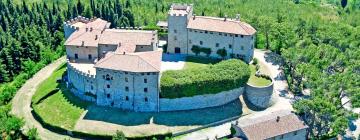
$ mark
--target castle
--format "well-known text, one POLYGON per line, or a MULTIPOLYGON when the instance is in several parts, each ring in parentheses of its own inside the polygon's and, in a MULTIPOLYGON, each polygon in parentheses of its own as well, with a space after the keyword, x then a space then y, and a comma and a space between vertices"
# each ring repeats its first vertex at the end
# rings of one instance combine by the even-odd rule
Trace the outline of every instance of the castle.
MULTIPOLYGON (((77 17, 64 23, 64 29, 66 41, 65 43, 67 58, 67 73, 68 85, 74 94, 82 99, 94 102, 98 105, 104 106, 108 106, 141 112, 160 111, 160 99, 159 95, 160 89, 161 65, 162 59, 162 49, 158 47, 158 35, 157 31, 146 31, 139 28, 122 28, 110 29, 110 23, 99 18, 88 19, 83 17, 77 17)), ((236 58, 241 58, 248 62, 252 59, 253 54, 254 38, 255 30, 249 25, 238 20, 224 19, 209 17, 198 17, 192 14, 192 5, 172 5, 169 12, 168 23, 169 27, 168 42, 168 49, 170 53, 178 53, 194 55, 190 50, 192 45, 198 45, 202 47, 208 47, 215 51, 218 48, 225 48, 229 54, 228 59, 232 53, 236 58)), ((211 53, 209 57, 220 57, 215 53, 211 53)))
POLYGON ((217 50, 221 49, 225 49, 227 53, 226 58, 238 58, 248 62, 252 61, 253 56, 255 40, 255 36, 256 30, 248 24, 244 22, 240 21, 240 14, 235 19, 231 19, 225 16, 225 18, 220 18, 204 16, 198 16, 193 13, 193 5, 185 5, 173 4, 170 9, 168 17, 168 46, 167 51, 171 53, 177 53, 194 55, 195 54, 192 50, 192 46, 199 46, 205 48, 210 48, 210 54, 199 53, 202 55, 206 55, 217 58, 221 57, 217 54, 217 50))

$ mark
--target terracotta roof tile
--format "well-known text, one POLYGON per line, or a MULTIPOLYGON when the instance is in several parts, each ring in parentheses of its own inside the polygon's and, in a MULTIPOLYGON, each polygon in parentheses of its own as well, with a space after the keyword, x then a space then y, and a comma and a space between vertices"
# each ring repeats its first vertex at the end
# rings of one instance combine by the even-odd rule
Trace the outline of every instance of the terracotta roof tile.
POLYGON ((157 32, 153 31, 137 30, 133 30, 113 29, 106 29, 103 33, 101 38, 99 44, 117 44, 122 43, 142 45, 151 45, 151 43, 156 41, 157 39, 157 32))
POLYGON ((188 23, 187 28, 192 29, 204 30, 208 31, 219 32, 235 34, 246 35, 252 35, 256 33, 256 30, 250 25, 244 22, 234 20, 230 19, 220 18, 211 17, 201 16, 195 16, 190 18, 188 23))
POLYGON ((135 72, 160 72, 161 67, 161 63, 162 51, 147 51, 149 52, 144 52, 130 53, 122 54, 111 52, 108 53, 105 58, 101 59, 100 61, 95 64, 95 68, 103 68, 107 69, 124 71, 135 72))
POLYGON ((277 136, 291 132, 299 130, 306 129, 307 127, 297 116, 289 111, 277 111, 265 116, 257 117, 258 118, 245 119, 238 122, 238 125, 244 133, 248 139, 255 140, 261 140, 274 137, 277 136), (279 120, 277 122, 277 116, 279 116, 279 120))

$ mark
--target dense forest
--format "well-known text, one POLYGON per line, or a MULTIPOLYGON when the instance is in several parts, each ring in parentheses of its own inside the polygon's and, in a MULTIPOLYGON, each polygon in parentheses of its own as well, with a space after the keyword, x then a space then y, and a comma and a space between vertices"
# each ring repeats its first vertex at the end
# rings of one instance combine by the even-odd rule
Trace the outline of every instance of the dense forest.
POLYGON ((258 30, 256 44, 257 48, 272 50, 281 56, 278 62, 283 64, 283 69, 288 81, 290 90, 295 94, 301 96, 304 89, 312 91, 310 97, 295 102, 294 107, 298 113, 310 127, 310 136, 317 139, 333 137, 339 134, 343 134, 348 126, 348 122, 356 116, 342 107, 341 98, 343 93, 350 97, 353 107, 360 107, 360 0, 229 0, 225 2, 221 0, 117 0, 113 1, 99 0, 13 0, 0 0, 0 84, 0 125, 1 139, 8 138, 26 137, 19 131, 24 122, 20 119, 16 118, 8 113, 11 107, 9 103, 16 91, 26 80, 43 67, 64 54, 62 23, 66 20, 81 15, 88 17, 100 17, 111 22, 113 27, 122 26, 154 26, 158 20, 166 20, 167 11, 171 3, 193 3, 197 15, 217 16, 222 17, 226 16, 233 17, 240 12, 241 20, 250 23, 258 30))

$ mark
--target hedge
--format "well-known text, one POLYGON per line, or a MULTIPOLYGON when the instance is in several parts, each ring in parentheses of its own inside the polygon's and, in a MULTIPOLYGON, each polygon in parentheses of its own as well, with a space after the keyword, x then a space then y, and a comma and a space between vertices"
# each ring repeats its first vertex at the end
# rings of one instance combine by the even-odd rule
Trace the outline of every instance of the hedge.
POLYGON ((216 64, 198 68, 199 69, 190 69, 171 71, 166 71, 162 74, 161 81, 161 87, 160 98, 175 98, 188 97, 205 94, 214 94, 219 92, 226 91, 242 87, 246 84, 249 78, 251 73, 248 65, 241 60, 233 59, 229 59, 216 64))

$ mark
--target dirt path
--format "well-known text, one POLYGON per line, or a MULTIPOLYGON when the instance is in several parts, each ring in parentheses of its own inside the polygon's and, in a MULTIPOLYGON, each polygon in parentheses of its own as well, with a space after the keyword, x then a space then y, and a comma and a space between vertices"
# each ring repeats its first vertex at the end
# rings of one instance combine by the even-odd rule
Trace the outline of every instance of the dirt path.
POLYGON ((66 61, 65 57, 61 57, 61 58, 57 60, 51 64, 43 68, 24 84, 18 91, 12 101, 12 108, 11 113, 19 117, 24 119, 26 125, 22 128, 26 131, 31 128, 37 128, 40 138, 45 140, 50 139, 70 139, 70 137, 58 134, 50 131, 42 127, 40 123, 36 121, 31 113, 31 106, 30 108, 31 99, 36 90, 37 86, 43 81, 49 77, 58 67, 66 61))

